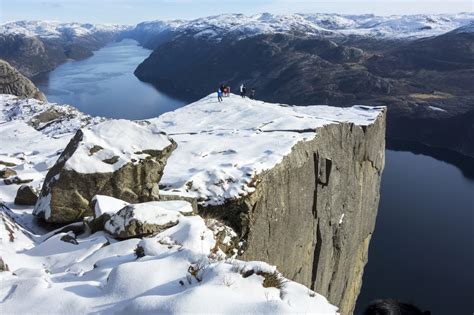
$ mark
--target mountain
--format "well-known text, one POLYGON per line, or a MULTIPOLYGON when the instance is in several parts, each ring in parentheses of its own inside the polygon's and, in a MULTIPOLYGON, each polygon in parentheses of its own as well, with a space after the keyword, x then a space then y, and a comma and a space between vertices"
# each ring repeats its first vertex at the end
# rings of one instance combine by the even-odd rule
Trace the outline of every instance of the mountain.
POLYGON ((33 98, 42 101, 46 101, 46 97, 44 95, 29 79, 25 77, 9 64, 5 61, 0 59, 0 94, 10 94, 25 98, 33 98))
POLYGON ((148 48, 156 48, 162 41, 155 41, 157 37, 173 34, 184 35, 191 35, 197 38, 204 38, 210 40, 219 41, 227 38, 240 39, 247 37, 265 34, 291 34, 301 36, 336 38, 359 37, 385 39, 410 39, 426 37, 443 34, 464 25, 474 19, 474 13, 463 13, 457 14, 385 16, 365 15, 317 14, 302 14, 280 15, 264 13, 248 16, 241 14, 226 14, 201 18, 193 20, 151 21, 138 24, 128 35, 136 39, 148 48))
POLYGON ((7 34, 14 35, 23 35, 29 37, 50 38, 61 38, 67 40, 67 39, 71 40, 75 38, 90 36, 95 34, 104 33, 115 33, 127 30, 130 26, 121 25, 105 24, 77 23, 64 23, 53 21, 18 21, 2 24, 0 26, 0 34, 7 35, 7 34))
MULTIPOLYGON (((315 21, 326 27, 323 31, 320 25, 311 32, 305 31, 307 19, 300 16, 292 20, 296 26, 290 31, 276 28, 275 16, 268 16, 265 20, 262 15, 250 17, 250 25, 240 25, 244 20, 211 16, 210 21, 198 20, 176 25, 172 38, 161 42, 152 53, 135 71, 137 77, 178 98, 194 100, 203 92, 209 93, 222 83, 229 84, 235 91, 242 82, 256 89, 258 98, 266 101, 290 103, 300 105, 323 104, 342 106, 352 103, 383 105, 388 107, 388 138, 418 141, 428 145, 448 148, 472 156, 474 151, 473 143, 455 133, 455 129, 443 128, 451 141, 443 140, 428 129, 433 119, 441 125, 450 119, 474 109, 474 58, 472 24, 467 24, 474 14, 461 14, 459 20, 445 16, 416 16, 381 18, 371 16, 341 19, 340 15, 324 23, 321 16, 315 21), (417 33, 404 32, 408 29, 416 30, 421 20, 431 24, 431 28, 422 29, 417 33), (433 35, 445 30, 449 31, 440 35, 418 38, 429 33, 433 35), (371 32, 361 32, 362 26, 371 28, 371 32), (422 138, 417 128, 426 129, 422 138), (416 128, 412 121, 420 123, 416 128), (395 30, 403 30, 400 35, 395 30), (246 33, 242 29, 252 30, 246 33)), ((159 31, 154 39, 163 39, 159 31)), ((153 36, 148 38, 148 43, 152 43, 153 36)))
POLYGON ((94 50, 98 49, 110 42, 116 39, 119 34, 129 28, 128 26, 112 25, 102 25, 37 21, 19 21, 0 25, 0 57, 6 60, 15 67, 22 73, 28 77, 32 77, 42 72, 50 71, 60 64, 69 59, 79 60, 91 56, 94 50))

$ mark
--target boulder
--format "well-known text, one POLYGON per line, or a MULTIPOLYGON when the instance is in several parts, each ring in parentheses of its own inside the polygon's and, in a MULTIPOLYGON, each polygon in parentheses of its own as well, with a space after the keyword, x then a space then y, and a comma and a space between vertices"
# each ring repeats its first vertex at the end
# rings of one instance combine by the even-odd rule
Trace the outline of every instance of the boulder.
POLYGON ((144 122, 140 123, 123 120, 109 120, 86 129, 79 130, 69 143, 55 164, 49 171, 44 181, 41 193, 33 213, 49 222, 56 223, 68 223, 80 220, 86 216, 91 216, 94 212, 91 201, 95 195, 104 195, 114 197, 132 203, 151 201, 159 199, 158 186, 168 157, 176 147, 176 143, 155 127, 144 122))
POLYGON ((182 216, 193 212, 192 205, 185 201, 157 201, 138 204, 131 204, 126 206, 108 219, 105 223, 104 229, 118 239, 125 239, 135 237, 141 237, 161 232, 177 224, 182 216))
POLYGON ((31 186, 25 185, 21 185, 18 190, 14 201, 16 205, 28 205, 33 206, 36 204, 38 197, 37 193, 31 186))
POLYGON ((0 178, 6 178, 17 175, 17 172, 14 170, 10 168, 5 168, 1 170, 0 171, 0 178))

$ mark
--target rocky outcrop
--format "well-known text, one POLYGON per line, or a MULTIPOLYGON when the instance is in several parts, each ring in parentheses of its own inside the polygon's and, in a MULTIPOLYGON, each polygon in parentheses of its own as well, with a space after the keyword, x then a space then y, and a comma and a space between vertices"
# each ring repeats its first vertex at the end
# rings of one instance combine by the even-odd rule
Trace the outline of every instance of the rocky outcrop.
POLYGON ((0 170, 0 178, 4 179, 9 177, 17 175, 17 172, 13 169, 6 167, 4 169, 0 170))
POLYGON ((384 164, 385 128, 385 114, 373 124, 363 127, 348 123, 326 126, 317 130, 317 135, 314 140, 298 143, 286 157, 274 168, 258 176, 256 180, 255 192, 246 197, 231 201, 221 206, 200 207, 201 213, 218 218, 228 223, 241 235, 244 245, 241 252, 244 259, 268 261, 276 265, 286 277, 304 284, 328 298, 330 302, 340 307, 341 314, 352 314, 361 286, 363 270, 367 260, 368 248, 375 224, 379 199, 380 180, 384 164))
POLYGON ((67 223, 79 220, 85 216, 92 215, 94 211, 91 202, 94 196, 99 194, 115 197, 130 202, 141 202, 159 199, 158 186, 167 158, 177 145, 165 135, 149 126, 123 120, 112 120, 101 123, 88 129, 79 130, 62 153, 55 165, 51 168, 46 176, 40 196, 34 210, 34 214, 43 218, 48 222, 61 223, 67 223))
POLYGON ((104 226, 105 230, 117 238, 124 239, 135 237, 141 237, 161 232, 178 224, 180 218, 184 214, 191 214, 193 211, 190 203, 183 201, 156 201, 144 203, 127 205, 123 208, 106 220, 104 226))
POLYGON ((41 101, 46 101, 46 98, 42 92, 38 90, 34 84, 27 78, 14 68, 7 62, 0 59, 0 94, 10 94, 26 98, 34 98, 41 101))
POLYGON ((26 185, 21 185, 18 190, 14 201, 16 205, 29 205, 33 206, 37 203, 38 196, 37 192, 30 186, 26 185))

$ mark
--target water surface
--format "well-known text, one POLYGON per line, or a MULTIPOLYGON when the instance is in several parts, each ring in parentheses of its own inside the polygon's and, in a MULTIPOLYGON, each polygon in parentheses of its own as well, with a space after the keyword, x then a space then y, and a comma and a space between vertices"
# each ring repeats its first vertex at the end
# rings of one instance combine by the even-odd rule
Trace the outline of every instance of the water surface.
POLYGON ((100 116, 116 118, 141 119, 155 117, 167 111, 173 110, 184 105, 184 102, 168 96, 157 90, 152 86, 137 79, 133 73, 137 66, 148 57, 151 51, 140 46, 133 40, 127 39, 120 42, 111 44, 95 52, 93 56, 84 60, 67 62, 54 70, 38 78, 35 78, 35 82, 39 88, 46 96, 50 102, 56 102, 62 104, 71 104, 83 112, 95 116, 100 116))
MULTIPOLYGON (((375 231, 369 248, 369 261, 364 272, 362 291, 359 297, 356 314, 361 314, 364 308, 370 301, 380 298, 394 298, 417 305, 424 310, 430 310, 433 315, 440 314, 452 315, 457 314, 473 314, 474 307, 474 178, 464 175, 460 169, 452 165, 425 155, 409 152, 386 150, 386 166, 382 177, 381 198, 375 231)), ((474 160, 465 159, 465 167, 470 168, 474 160)))

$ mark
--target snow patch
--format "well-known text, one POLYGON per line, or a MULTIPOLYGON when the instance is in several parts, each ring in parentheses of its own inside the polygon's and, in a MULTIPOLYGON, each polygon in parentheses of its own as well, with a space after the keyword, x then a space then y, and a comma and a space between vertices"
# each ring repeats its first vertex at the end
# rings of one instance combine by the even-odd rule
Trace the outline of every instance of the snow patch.
POLYGON ((94 126, 88 129, 83 129, 83 136, 77 149, 67 161, 65 165, 65 169, 74 171, 85 174, 114 172, 129 163, 133 163, 143 159, 148 156, 147 150, 161 151, 172 144, 168 137, 155 128, 143 125, 127 120, 109 120, 94 126))
POLYGON ((100 195, 95 195, 92 201, 95 203, 94 210, 94 216, 97 217, 105 213, 114 214, 126 206, 130 204, 126 202, 125 201, 108 196, 100 195))

